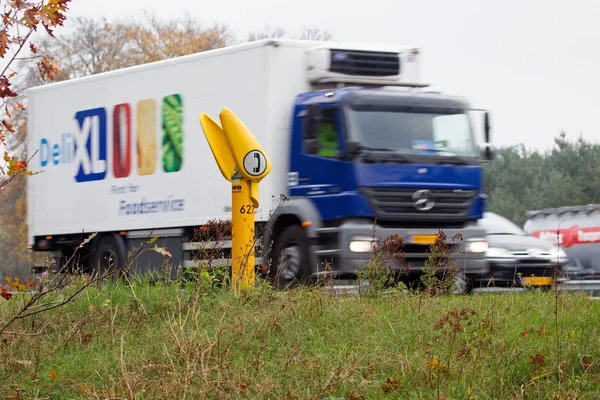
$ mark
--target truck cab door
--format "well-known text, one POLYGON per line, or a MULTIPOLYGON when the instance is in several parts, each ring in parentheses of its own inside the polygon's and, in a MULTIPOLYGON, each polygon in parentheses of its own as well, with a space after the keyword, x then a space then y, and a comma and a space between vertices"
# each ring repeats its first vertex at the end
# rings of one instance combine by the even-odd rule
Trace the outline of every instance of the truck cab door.
POLYGON ((302 138, 294 143, 301 145, 291 166, 290 177, 294 182, 290 184, 290 196, 310 197, 321 213, 323 219, 337 218, 336 204, 343 189, 346 177, 351 176, 350 171, 345 171, 347 164, 343 158, 343 146, 344 140, 341 114, 339 108, 332 104, 310 104, 307 109, 302 125, 302 138))

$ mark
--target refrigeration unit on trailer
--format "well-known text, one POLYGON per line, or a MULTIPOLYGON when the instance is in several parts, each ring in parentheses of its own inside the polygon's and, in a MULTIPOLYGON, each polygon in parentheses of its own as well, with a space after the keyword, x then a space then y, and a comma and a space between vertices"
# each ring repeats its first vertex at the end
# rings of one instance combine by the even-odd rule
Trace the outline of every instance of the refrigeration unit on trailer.
MULTIPOLYGON (((216 115, 227 106, 250 128, 272 160, 273 170, 260 184, 260 207, 256 210, 258 263, 285 279, 323 273, 325 263, 337 274, 352 273, 369 259, 372 239, 378 243, 394 232, 405 237, 406 261, 417 274, 422 269, 431 242, 441 228, 450 240, 459 231, 465 239, 457 246, 464 251, 465 271, 474 277, 486 272, 484 232, 474 224, 485 208, 481 162, 490 157, 489 126, 485 117, 486 144, 478 147, 466 99, 424 91, 425 84, 418 80, 419 51, 415 48, 351 43, 284 40, 263 40, 32 88, 28 93, 28 145, 35 155, 30 168, 44 172, 28 178, 29 246, 34 251, 58 251, 67 258, 92 231, 98 233, 82 253, 86 258, 83 266, 96 265, 110 254, 121 266, 129 250, 151 235, 170 250, 173 275, 180 265, 191 265, 192 234, 212 221, 230 219, 231 189, 219 172, 199 124, 200 112, 216 115)), ((161 253, 149 253, 136 264, 140 271, 152 270, 163 262, 161 253)))

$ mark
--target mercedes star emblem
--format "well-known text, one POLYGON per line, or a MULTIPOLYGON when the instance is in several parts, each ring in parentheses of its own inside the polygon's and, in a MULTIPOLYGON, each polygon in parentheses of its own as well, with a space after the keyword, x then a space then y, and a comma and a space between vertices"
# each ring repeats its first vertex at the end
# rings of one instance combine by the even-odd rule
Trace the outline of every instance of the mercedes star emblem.
POLYGON ((433 198, 433 194, 428 190, 418 190, 413 194, 412 199, 415 208, 421 211, 427 211, 433 208, 435 204, 435 200, 433 198))

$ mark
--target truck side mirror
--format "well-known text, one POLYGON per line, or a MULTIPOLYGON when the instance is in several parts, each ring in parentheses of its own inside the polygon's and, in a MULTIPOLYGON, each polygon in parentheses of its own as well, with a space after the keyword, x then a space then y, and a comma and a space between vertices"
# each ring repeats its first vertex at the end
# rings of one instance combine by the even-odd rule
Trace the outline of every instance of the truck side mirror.
POLYGON ((489 116, 489 112, 486 111, 484 115, 484 128, 485 140, 486 144, 489 144, 490 142, 490 129, 489 116))
POLYGON ((490 121, 489 112, 486 111, 484 114, 484 132, 485 142, 484 147, 482 150, 482 155, 483 159, 487 161, 492 161, 493 157, 490 140, 490 121))
POLYGON ((360 151, 361 147, 361 143, 354 141, 346 141, 345 144, 345 152, 348 159, 350 159, 357 155, 360 151))

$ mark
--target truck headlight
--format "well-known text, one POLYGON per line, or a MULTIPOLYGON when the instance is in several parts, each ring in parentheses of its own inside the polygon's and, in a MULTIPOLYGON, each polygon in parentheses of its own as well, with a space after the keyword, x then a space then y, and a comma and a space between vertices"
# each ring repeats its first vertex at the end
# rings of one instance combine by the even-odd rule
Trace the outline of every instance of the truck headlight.
POLYGON ((489 246, 488 243, 485 238, 469 238, 471 239, 467 239, 466 246, 466 251, 472 253, 485 253, 489 246))
POLYGON ((486 252, 486 257, 491 258, 513 258, 513 256, 508 250, 501 248, 488 248, 486 252))
POLYGON ((367 236, 355 236, 351 238, 349 245, 350 252, 370 252, 377 249, 378 242, 376 238, 367 236))

